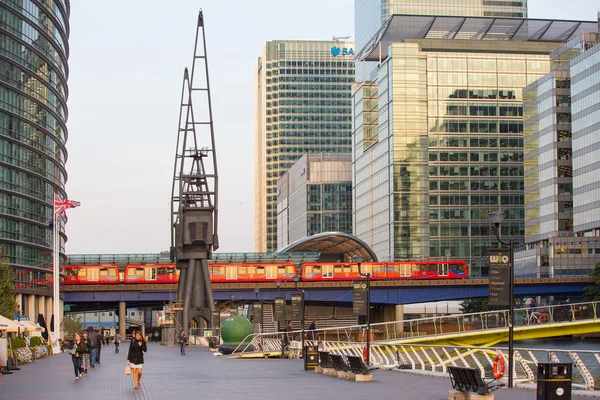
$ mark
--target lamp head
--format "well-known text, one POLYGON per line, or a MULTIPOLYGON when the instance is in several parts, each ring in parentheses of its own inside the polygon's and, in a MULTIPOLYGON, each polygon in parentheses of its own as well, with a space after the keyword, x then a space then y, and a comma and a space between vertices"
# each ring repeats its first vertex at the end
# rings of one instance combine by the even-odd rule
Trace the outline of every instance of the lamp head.
POLYGON ((495 211, 489 214, 490 221, 497 227, 502 223, 505 217, 505 215, 503 211, 499 210, 497 211, 495 211))
POLYGON ((278 289, 281 285, 281 281, 277 281, 279 280, 275 281, 275 284, 278 289))
POLYGON ((353 262, 357 263, 361 263, 365 261, 364 257, 363 257, 359 255, 356 255, 352 257, 353 262))
POLYGON ((254 289, 254 293, 257 294, 260 292, 260 288, 259 287, 255 287, 254 289))
POLYGON ((296 275, 292 277, 293 281, 296 283, 298 283, 301 279, 301 277, 297 275, 296 275))

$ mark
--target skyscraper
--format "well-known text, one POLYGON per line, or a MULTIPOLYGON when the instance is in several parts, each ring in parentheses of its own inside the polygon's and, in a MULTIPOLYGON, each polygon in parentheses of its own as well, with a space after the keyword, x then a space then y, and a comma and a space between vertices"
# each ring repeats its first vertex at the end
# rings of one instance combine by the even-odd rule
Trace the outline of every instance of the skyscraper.
POLYGON ((355 40, 357 49, 362 49, 367 43, 392 15, 397 14, 451 16, 472 16, 506 18, 527 18, 527 0, 446 0, 355 0, 355 40))
POLYGON ((393 15, 385 32, 377 35, 357 56, 374 65, 377 79, 363 83, 355 93, 353 154, 355 191, 354 216, 354 234, 371 246, 380 260, 390 259, 449 258, 468 260, 473 274, 485 273, 487 249, 498 245, 488 217, 489 213, 500 208, 508 215, 502 226, 504 237, 522 244, 524 235, 523 108, 522 89, 550 71, 550 52, 572 36, 596 30, 596 22, 507 19, 476 17, 393 15), (365 113, 378 118, 367 127, 362 123, 365 113), (375 110, 371 104, 375 98, 377 102, 375 110))
MULTIPOLYGON (((67 98, 69 15, 70 9, 69 0, 40 1, 20 0, 9 0, 0 2, 0 169, 0 197, 2 206, 0 210, 0 241, 3 253, 15 270, 17 299, 23 314, 35 319, 38 313, 45 314, 48 322, 51 313, 52 235, 48 225, 53 215, 54 192, 65 197, 65 184, 67 177, 65 166, 67 155, 65 144, 67 140, 67 98)), ((64 251, 65 233, 61 232, 61 252, 64 251)))
POLYGON ((354 80, 354 43, 335 41, 270 41, 265 44, 262 56, 257 59, 255 76, 255 250, 261 252, 271 252, 277 249, 277 179, 306 153, 349 153, 351 149, 351 99, 354 80))

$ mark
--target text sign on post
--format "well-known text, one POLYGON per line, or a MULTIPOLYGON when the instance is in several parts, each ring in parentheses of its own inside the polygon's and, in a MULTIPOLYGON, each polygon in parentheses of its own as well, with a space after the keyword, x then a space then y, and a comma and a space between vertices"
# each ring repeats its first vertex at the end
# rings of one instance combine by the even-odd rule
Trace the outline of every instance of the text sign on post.
POLYGON ((291 297, 291 320, 294 321, 301 321, 302 317, 302 312, 303 298, 302 294, 292 294, 291 297))
POLYGON ((488 301, 489 305, 498 306, 510 306, 510 268, 512 268, 510 260, 510 249, 489 249, 489 296, 488 301))
POLYGON ((251 316, 253 324, 254 323, 263 324, 263 303, 261 302, 254 302, 253 304, 253 308, 251 316))
POLYGON ((278 297, 276 298, 275 299, 275 321, 283 323, 287 322, 286 321, 286 309, 285 311, 286 303, 286 298, 284 297, 278 297))
POLYGON ((367 316, 367 305, 368 301, 367 284, 365 281, 353 281, 353 315, 358 316, 367 316))

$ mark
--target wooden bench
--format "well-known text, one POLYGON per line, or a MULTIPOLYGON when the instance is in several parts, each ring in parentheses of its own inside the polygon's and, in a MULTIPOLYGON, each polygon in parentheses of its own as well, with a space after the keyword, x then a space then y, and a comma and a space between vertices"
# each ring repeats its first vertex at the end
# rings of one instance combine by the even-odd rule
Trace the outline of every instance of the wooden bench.
POLYGON ((368 366, 364 363, 362 358, 359 356, 355 356, 347 355, 347 359, 350 371, 355 374, 367 375, 376 370, 380 367, 372 366, 368 366))
POLYGON ((452 386, 456 390, 462 392, 471 392, 480 395, 488 395, 505 385, 493 379, 487 381, 482 378, 479 370, 472 368, 453 366, 447 366, 452 386))
POLYGON ((331 361, 331 363, 333 367, 336 371, 346 372, 350 370, 349 365, 346 363, 341 355, 333 354, 329 354, 329 357, 331 361))

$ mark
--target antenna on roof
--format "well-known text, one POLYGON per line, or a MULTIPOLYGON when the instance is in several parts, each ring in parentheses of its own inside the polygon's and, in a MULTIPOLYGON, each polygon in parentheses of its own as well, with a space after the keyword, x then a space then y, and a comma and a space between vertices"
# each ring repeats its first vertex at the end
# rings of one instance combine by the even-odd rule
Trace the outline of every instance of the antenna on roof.
POLYGON ((333 36, 333 39, 331 40, 336 41, 350 39, 351 37, 352 36, 347 36, 341 37, 337 36, 333 36))

